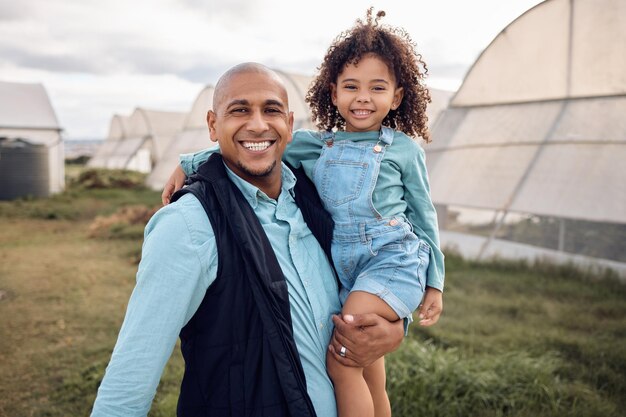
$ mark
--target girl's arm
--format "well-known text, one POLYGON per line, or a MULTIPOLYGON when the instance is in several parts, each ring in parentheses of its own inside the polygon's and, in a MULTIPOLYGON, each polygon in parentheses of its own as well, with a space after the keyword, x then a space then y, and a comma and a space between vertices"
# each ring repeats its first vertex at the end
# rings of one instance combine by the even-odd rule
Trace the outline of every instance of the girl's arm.
POLYGON ((212 154, 220 152, 219 143, 217 145, 194 153, 182 154, 179 156, 180 166, 186 175, 187 176, 191 175, 196 172, 200 165, 207 161, 212 154))
POLYGON ((214 153, 219 151, 219 145, 195 153, 181 154, 179 158, 180 162, 175 169, 165 184, 161 197, 163 206, 169 204, 172 196, 175 192, 182 188, 187 177, 197 171, 198 167, 207 160, 214 153))
POLYGON ((323 144, 319 132, 308 130, 298 130, 294 132, 292 142, 287 146, 283 155, 282 160, 297 168, 302 167, 307 176, 311 179, 314 165, 319 157, 323 144))
POLYGON ((404 186, 407 209, 406 215, 413 226, 416 234, 428 243, 431 249, 429 266, 427 272, 426 290, 423 301, 419 309, 420 325, 428 326, 436 323, 443 308, 442 299, 445 272, 444 261, 444 256, 440 248, 438 223, 435 208, 430 196, 430 189, 424 151, 420 146, 416 145, 417 151, 414 156, 406 165, 402 172, 402 181, 404 186))
POLYGON ((406 166, 402 173, 402 180, 405 192, 405 200, 407 204, 407 216, 414 228, 417 235, 428 243, 431 249, 429 266, 427 273, 427 285, 443 292, 444 282, 444 256, 440 249, 437 215, 432 201, 430 197, 430 189, 425 160, 425 154, 422 148, 416 145, 418 150, 412 159, 406 166))

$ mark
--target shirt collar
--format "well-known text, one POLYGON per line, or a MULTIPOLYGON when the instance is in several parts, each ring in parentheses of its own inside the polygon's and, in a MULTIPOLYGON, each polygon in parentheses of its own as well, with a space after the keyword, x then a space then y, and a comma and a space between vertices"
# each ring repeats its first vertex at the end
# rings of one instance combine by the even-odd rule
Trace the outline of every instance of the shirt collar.
MULTIPOLYGON (((269 197, 257 187, 236 175, 229 167, 224 164, 229 178, 239 189, 252 208, 256 209, 259 203, 259 200, 276 201, 269 197)), ((281 173, 281 194, 284 192, 288 192, 294 199, 294 189, 296 182, 296 177, 292 172, 285 164, 281 162, 282 166, 281 173)))
POLYGON ((380 131, 355 132, 338 131, 334 133, 337 140, 343 140, 348 139, 354 141, 370 140, 374 139, 378 139, 380 135, 380 131))

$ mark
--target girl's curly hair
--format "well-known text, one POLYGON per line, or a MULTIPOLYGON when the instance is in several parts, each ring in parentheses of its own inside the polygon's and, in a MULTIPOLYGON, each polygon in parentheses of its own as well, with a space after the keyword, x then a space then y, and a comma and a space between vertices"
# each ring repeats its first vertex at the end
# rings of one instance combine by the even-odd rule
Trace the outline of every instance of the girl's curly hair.
POLYGON ((372 15, 373 8, 368 8, 365 22, 359 19, 351 29, 340 34, 330 46, 305 99, 312 111, 313 119, 320 130, 328 130, 345 127, 345 121, 331 101, 331 83, 335 83, 346 65, 356 64, 367 54, 375 54, 383 60, 395 76, 398 87, 402 87, 404 95, 400 106, 395 110, 391 110, 383 121, 384 125, 401 131, 410 136, 421 136, 426 142, 430 142, 430 136, 427 124, 426 108, 431 99, 428 89, 424 86, 424 79, 428 72, 426 65, 415 49, 416 45, 404 29, 379 24, 379 19, 386 15, 384 11, 379 11, 374 19, 372 15))

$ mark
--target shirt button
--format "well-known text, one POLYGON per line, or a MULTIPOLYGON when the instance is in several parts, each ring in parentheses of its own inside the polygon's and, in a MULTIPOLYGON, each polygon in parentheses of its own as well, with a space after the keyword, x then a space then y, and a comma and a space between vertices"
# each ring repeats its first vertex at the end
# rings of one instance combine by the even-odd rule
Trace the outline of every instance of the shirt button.
POLYGON ((324 327, 323 321, 321 324, 320 322, 319 328, 321 329, 325 328, 324 327))

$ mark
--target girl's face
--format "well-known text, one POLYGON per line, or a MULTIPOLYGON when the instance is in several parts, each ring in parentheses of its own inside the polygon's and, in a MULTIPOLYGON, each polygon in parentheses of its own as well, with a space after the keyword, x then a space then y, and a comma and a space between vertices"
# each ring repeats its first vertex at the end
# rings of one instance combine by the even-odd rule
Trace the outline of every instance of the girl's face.
POLYGON ((398 108, 403 96, 403 89, 397 86, 395 78, 384 61, 374 54, 363 55, 357 65, 347 64, 337 78, 337 82, 331 84, 332 101, 346 122, 346 131, 353 132, 375 131, 380 129, 382 122, 389 112, 398 108))

